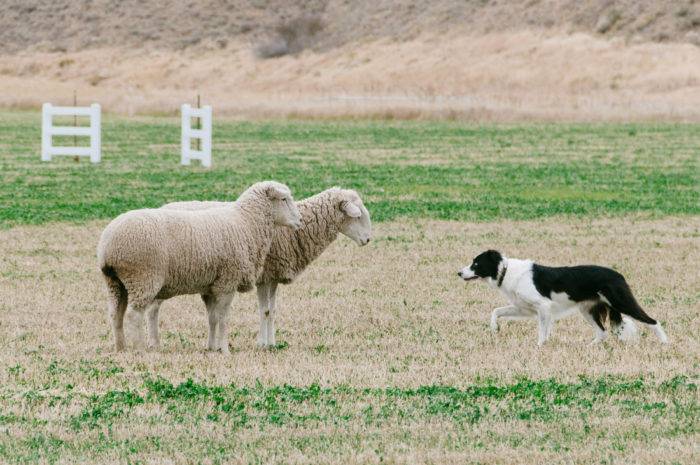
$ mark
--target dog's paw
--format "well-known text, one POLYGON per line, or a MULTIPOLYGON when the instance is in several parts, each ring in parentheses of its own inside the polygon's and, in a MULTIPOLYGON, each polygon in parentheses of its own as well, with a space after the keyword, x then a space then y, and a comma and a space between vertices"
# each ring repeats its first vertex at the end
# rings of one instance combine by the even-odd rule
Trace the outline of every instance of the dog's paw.
POLYGON ((491 320, 490 325, 490 329, 492 333, 497 333, 499 330, 499 326, 497 321, 495 320, 491 320))

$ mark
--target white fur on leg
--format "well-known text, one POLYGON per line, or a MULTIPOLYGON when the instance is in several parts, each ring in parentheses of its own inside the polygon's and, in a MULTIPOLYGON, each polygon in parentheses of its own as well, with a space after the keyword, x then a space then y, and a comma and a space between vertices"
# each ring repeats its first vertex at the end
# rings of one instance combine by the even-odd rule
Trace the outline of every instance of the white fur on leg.
POLYGON ((145 322, 144 321, 144 308, 138 309, 129 305, 126 312, 125 324, 125 328, 128 338, 134 341, 134 347, 138 349, 143 349, 146 347, 144 331, 145 322))
POLYGON ((533 310, 527 308, 519 307, 512 305, 506 305, 508 306, 499 307, 493 310, 491 317, 491 327, 492 331, 498 331, 499 326, 498 323, 498 319, 513 320, 531 320, 537 318, 537 313, 533 310))
POLYGON ((264 348, 269 345, 268 333, 269 321, 268 323, 269 305, 269 288, 267 284, 261 284, 257 286, 258 306, 260 325, 260 330, 259 330, 257 343, 259 347, 264 348))
POLYGON ((650 325, 650 327, 655 334, 659 339, 662 344, 668 344, 669 340, 665 332, 661 326, 659 322, 658 321, 656 325, 650 325))
POLYGON ((161 300, 156 300, 146 309, 148 332, 148 349, 158 349, 160 346, 159 332, 158 323, 159 309, 162 302, 161 300))
POLYGON ((114 337, 115 349, 117 352, 125 350, 124 320, 125 311, 120 313, 117 302, 110 301, 108 304, 108 313, 111 324, 114 337))
POLYGON ((552 318, 550 310, 548 305, 542 305, 537 309, 538 329, 538 346, 542 346, 547 340, 551 332, 552 318))
POLYGON ((607 339, 608 335, 608 332, 600 329, 601 328, 597 328, 595 337, 590 344, 595 345, 603 342, 607 339))
POLYGON ((493 333, 497 333, 499 330, 498 319, 498 315, 495 309, 491 316, 490 324, 490 328, 493 333))
POLYGON ((218 321, 217 328, 217 338, 216 349, 222 352, 222 354, 230 354, 230 351, 228 341, 228 317, 231 299, 222 298, 217 304, 218 321))
POLYGON ((268 347, 274 347, 276 344, 276 332, 275 327, 276 305, 276 297, 277 283, 271 283, 269 287, 268 302, 268 309, 269 313, 267 319, 267 343, 268 347))
POLYGON ((613 326, 612 329, 613 334, 617 336, 618 340, 625 342, 633 342, 638 340, 638 330, 636 325, 633 320, 628 317, 623 315, 621 324, 617 327, 613 326))
POLYGON ((216 337, 218 322, 218 314, 215 310, 215 308, 207 308, 209 329, 208 334, 207 350, 212 351, 216 351, 216 337))

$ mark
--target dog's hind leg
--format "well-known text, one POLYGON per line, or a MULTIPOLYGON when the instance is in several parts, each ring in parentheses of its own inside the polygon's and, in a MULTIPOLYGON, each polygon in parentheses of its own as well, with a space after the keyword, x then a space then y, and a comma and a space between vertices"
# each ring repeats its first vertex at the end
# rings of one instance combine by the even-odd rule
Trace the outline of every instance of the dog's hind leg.
POLYGON ((580 312, 584 318, 593 328, 596 333, 595 337, 591 343, 592 344, 597 344, 602 342, 607 338, 608 334, 603 325, 603 319, 605 314, 607 314, 607 309, 604 303, 599 302, 588 308, 580 307, 580 312))
POLYGON ((639 335, 637 327, 634 321, 630 318, 626 316, 622 316, 620 324, 616 326, 615 322, 611 322, 611 330, 613 334, 617 336, 618 340, 625 342, 632 342, 637 340, 639 335))
POLYGON ((650 326, 651 329, 663 344, 670 342, 659 322, 648 315, 641 307, 633 295, 628 285, 625 281, 621 281, 616 285, 607 287, 600 292, 601 298, 615 310, 622 314, 626 315, 650 326))
POLYGON ((493 310, 491 317, 490 327, 493 332, 497 332, 499 330, 498 319, 501 318, 507 320, 534 320, 537 315, 535 312, 525 308, 519 308, 513 305, 506 305, 508 306, 499 307, 493 310))
POLYGON ((538 329, 538 346, 542 346, 548 339, 551 333, 551 329, 553 320, 551 310, 551 302, 542 302, 536 306, 537 311, 538 329))

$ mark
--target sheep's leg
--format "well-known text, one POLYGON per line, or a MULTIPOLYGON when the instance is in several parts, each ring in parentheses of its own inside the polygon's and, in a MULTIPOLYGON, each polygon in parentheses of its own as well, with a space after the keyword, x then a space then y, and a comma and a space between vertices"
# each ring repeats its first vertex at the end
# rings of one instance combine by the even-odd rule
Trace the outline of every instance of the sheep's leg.
POLYGON ((208 295, 201 295, 201 297, 206 306, 208 319, 209 328, 208 335, 207 350, 211 351, 215 351, 217 349, 216 344, 216 332, 218 321, 218 314, 215 310, 215 297, 208 295))
POLYGON ((260 320, 260 329, 258 337, 258 346, 263 348, 268 346, 268 322, 269 306, 268 302, 270 289, 269 284, 265 283, 257 284, 258 307, 260 320))
POLYGON ((276 299, 277 283, 275 282, 269 284, 268 310, 267 329, 267 343, 270 348, 276 345, 275 323, 276 303, 276 299))
POLYGON ((153 305, 153 301, 146 304, 136 303, 130 303, 127 310, 127 316, 129 320, 130 335, 135 335, 135 347, 141 349, 146 348, 144 333, 144 314, 149 307, 153 305))
POLYGON ((231 304, 234 294, 230 294, 220 295, 216 297, 215 310, 218 316, 217 319, 218 320, 216 329, 217 334, 216 349, 220 350, 223 354, 229 354, 230 352, 228 342, 228 316, 231 304))
POLYGON ((109 295, 108 300, 108 311, 110 318, 114 337, 115 349, 117 351, 121 351, 125 349, 124 318, 127 306, 127 300, 126 293, 121 291, 117 286, 108 286, 109 295))
POLYGON ((159 308, 163 301, 159 299, 157 299, 146 309, 148 325, 148 349, 158 349, 160 345, 158 321, 159 313, 159 308))

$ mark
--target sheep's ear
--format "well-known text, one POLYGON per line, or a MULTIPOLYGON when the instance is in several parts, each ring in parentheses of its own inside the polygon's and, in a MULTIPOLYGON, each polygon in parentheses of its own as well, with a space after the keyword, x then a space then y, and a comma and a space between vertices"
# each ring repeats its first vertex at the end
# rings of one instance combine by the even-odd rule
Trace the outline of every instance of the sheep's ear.
POLYGON ((286 198, 290 196, 290 191, 281 187, 273 185, 267 188, 267 194, 270 199, 277 200, 281 200, 286 198))
POLYGON ((359 207, 353 203, 348 201, 341 202, 341 210, 348 216, 352 218, 357 218, 361 217, 361 211, 359 207))

